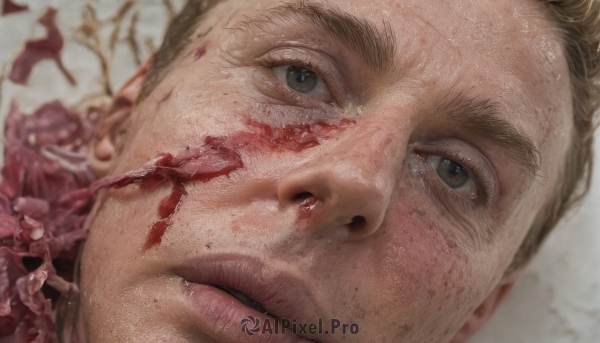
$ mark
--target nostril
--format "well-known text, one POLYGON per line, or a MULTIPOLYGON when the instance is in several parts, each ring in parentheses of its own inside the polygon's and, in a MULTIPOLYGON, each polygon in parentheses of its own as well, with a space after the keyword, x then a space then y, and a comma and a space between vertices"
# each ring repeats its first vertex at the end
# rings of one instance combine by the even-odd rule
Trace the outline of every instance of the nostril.
POLYGON ((366 221, 365 217, 361 216, 356 216, 352 218, 350 223, 348 225, 349 228, 353 230, 359 230, 365 227, 366 225, 366 221))
POLYGON ((303 192, 294 196, 293 200, 296 201, 301 202, 307 199, 314 197, 314 196, 312 193, 308 192, 303 192))

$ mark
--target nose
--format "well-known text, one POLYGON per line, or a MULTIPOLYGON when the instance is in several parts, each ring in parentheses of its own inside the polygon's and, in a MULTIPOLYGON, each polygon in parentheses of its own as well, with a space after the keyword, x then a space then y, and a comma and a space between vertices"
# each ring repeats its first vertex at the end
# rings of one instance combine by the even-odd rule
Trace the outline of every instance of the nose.
POLYGON ((389 206, 401 158, 394 148, 395 143, 390 134, 370 131, 359 134, 355 132, 343 134, 347 139, 326 143, 316 149, 310 160, 284 176, 278 184, 278 196, 280 207, 296 209, 300 228, 313 232, 334 232, 350 239, 361 239, 372 235, 382 224, 389 206))

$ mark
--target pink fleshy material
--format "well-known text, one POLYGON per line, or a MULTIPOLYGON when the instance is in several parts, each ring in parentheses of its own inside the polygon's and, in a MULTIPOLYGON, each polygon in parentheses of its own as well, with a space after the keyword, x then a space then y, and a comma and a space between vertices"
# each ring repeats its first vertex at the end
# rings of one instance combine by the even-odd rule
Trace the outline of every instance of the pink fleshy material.
MULTIPOLYGON (((47 343, 56 341, 55 326, 52 311, 52 293, 46 284, 64 285, 71 281, 73 270, 57 270, 52 261, 58 259, 76 260, 79 243, 86 239, 87 235, 84 224, 94 200, 88 186, 96 179, 85 156, 85 149, 93 136, 93 124, 91 119, 66 109, 57 101, 42 106, 31 115, 23 115, 17 105, 13 103, 6 121, 4 149, 4 163, 0 188, 0 339, 10 337, 10 341, 17 343, 34 342, 47 343)), ((70 291, 78 289, 74 286, 63 287, 70 291)))
POLYGON ((22 5, 16 4, 11 0, 3 0, 2 12, 1 13, 2 16, 14 13, 16 13, 29 10, 27 5, 22 5))

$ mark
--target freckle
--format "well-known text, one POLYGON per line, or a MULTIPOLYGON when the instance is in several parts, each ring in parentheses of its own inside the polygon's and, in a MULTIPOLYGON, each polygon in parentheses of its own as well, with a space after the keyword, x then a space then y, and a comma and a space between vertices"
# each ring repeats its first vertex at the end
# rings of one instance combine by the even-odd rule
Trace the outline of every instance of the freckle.
POLYGON ((208 243, 204 246, 209 249, 210 249, 212 244, 212 242, 208 243))
POLYGON ((448 239, 446 240, 447 246, 451 249, 455 249, 457 246, 456 242, 450 239, 448 239))
POLYGON ((226 92, 222 94, 225 96, 227 96, 229 94, 226 92))
POLYGON ((430 289, 429 291, 428 289, 428 293, 431 299, 432 298, 436 295, 436 292, 434 290, 430 289))
POLYGON ((195 61, 197 61, 205 55, 207 51, 206 48, 206 46, 201 46, 203 47, 198 48, 195 54, 195 61))

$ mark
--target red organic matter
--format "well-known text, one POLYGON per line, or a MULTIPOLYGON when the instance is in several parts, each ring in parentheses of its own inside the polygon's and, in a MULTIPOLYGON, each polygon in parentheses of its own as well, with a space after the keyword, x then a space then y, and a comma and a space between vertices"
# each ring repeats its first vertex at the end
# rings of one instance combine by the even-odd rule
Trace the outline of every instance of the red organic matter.
POLYGON ((1 14, 2 16, 14 13, 23 12, 21 11, 26 11, 29 9, 27 5, 19 5, 12 2, 12 0, 4 0, 1 14))
POLYGON ((64 44, 64 39, 56 24, 57 10, 49 7, 45 14, 39 19, 39 23, 47 29, 47 38, 41 39, 26 42, 24 49, 15 60, 10 74, 9 79, 15 83, 24 85, 28 80, 34 66, 41 61, 45 59, 54 59, 60 69, 72 85, 77 84, 72 75, 66 70, 61 60, 60 53, 64 44))
POLYGON ((77 286, 71 283, 73 267, 62 268, 63 263, 54 264, 58 261, 70 261, 69 266, 73 266, 78 250, 78 244, 88 236, 84 224, 93 203, 93 197, 88 187, 96 177, 89 168, 85 150, 93 134, 93 124, 89 117, 72 112, 57 102, 42 105, 33 115, 23 115, 17 105, 13 103, 6 121, 4 150, 5 156, 0 187, 0 338, 11 336, 13 342, 52 342, 54 338, 54 323, 51 311, 51 300, 62 294, 77 292, 77 286), (54 289, 48 288, 50 283, 54 289))

